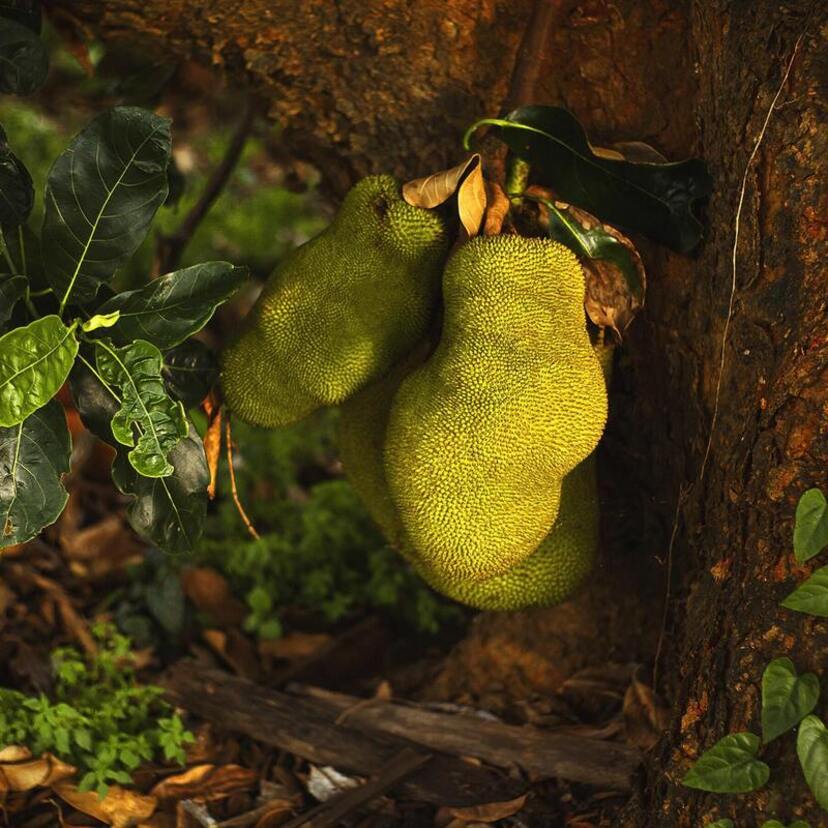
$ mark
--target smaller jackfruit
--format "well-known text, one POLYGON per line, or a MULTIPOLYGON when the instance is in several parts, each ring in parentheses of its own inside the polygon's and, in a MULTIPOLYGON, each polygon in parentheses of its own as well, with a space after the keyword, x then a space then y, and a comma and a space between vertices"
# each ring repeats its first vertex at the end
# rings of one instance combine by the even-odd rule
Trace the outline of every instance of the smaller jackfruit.
POLYGON ((473 239, 453 253, 443 277, 444 321, 440 344, 428 360, 404 379, 394 398, 386 432, 385 469, 391 495, 405 535, 426 568, 448 582, 484 581, 505 572, 533 553, 555 523, 562 479, 593 451, 603 430, 608 406, 601 368, 591 346, 585 324, 583 271, 573 253, 558 243, 542 239, 503 235, 473 239))
POLYGON ((348 194, 330 227, 290 254, 273 273, 235 341, 222 354, 222 387, 229 406, 240 418, 262 427, 289 425, 319 407, 339 403, 386 371, 409 351, 424 334, 438 301, 440 274, 449 243, 443 222, 435 212, 410 206, 401 197, 399 184, 389 176, 365 177, 348 194))

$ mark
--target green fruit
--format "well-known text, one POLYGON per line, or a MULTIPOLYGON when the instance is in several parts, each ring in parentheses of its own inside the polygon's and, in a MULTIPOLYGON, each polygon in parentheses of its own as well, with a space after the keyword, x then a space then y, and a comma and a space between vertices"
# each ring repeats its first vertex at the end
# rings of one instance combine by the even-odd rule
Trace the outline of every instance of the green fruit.
POLYGON ((222 385, 229 407, 241 418, 256 425, 275 427, 293 423, 320 407, 339 403, 386 371, 421 339, 431 320, 439 297, 439 278, 448 246, 446 229, 436 212, 410 206, 402 200, 398 183, 389 176, 363 178, 348 194, 330 227, 294 252, 273 272, 237 340, 225 350, 222 360, 222 385))
POLYGON ((483 581, 451 580, 414 563, 414 568, 435 590, 457 601, 477 609, 503 611, 553 606, 567 599, 580 585, 592 567, 598 541, 599 519, 595 457, 593 453, 563 479, 558 515, 551 530, 534 553, 505 573, 483 581))
POLYGON ((445 582, 483 581, 506 572, 534 552, 557 519, 561 480, 594 450, 605 424, 608 402, 600 365, 590 344, 584 319, 584 274, 575 256, 562 245, 542 239, 503 235, 475 239, 460 247, 447 264, 443 279, 444 323, 440 344, 428 360, 404 379, 394 398, 386 432, 385 469, 391 497, 406 537, 426 569, 445 582))

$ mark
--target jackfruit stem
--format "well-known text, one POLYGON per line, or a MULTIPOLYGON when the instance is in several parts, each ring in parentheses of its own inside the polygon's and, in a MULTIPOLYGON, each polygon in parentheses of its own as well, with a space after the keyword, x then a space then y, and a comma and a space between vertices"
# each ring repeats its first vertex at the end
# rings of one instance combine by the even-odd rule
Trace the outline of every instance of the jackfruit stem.
POLYGON ((525 160, 512 156, 509 161, 507 172, 506 183, 505 189, 513 204, 520 204, 522 195, 527 188, 530 170, 530 165, 525 160))

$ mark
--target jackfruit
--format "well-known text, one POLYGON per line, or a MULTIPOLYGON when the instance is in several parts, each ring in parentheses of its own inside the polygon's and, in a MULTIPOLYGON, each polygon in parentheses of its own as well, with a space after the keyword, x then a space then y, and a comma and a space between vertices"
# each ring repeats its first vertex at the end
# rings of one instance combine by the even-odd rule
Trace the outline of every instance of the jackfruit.
POLYGON ((222 387, 229 406, 240 418, 256 425, 273 428, 295 422, 319 407, 339 403, 391 367, 422 338, 438 302, 440 275, 448 247, 447 231, 438 213, 408 205, 401 197, 399 184, 390 176, 367 177, 350 190, 330 227, 291 253, 272 274, 237 339, 224 352, 222 359, 222 387))
POLYGON ((454 582, 482 581, 506 572, 537 549, 557 518, 562 479, 593 451, 602 433, 607 413, 607 398, 601 368, 591 346, 584 321, 584 274, 574 254, 562 245, 545 239, 500 235, 474 239, 458 249, 447 263, 443 279, 444 319, 441 341, 429 359, 404 379, 394 397, 386 432, 385 471, 393 504, 406 537, 426 569, 454 582))
POLYGON ((414 569, 435 590, 459 602, 478 609, 501 611, 553 606, 567 599, 578 587, 592 568, 598 543, 599 521, 595 452, 566 476, 562 484, 558 514, 553 527, 538 547, 530 556, 502 574, 482 581, 454 579, 414 563, 414 569))

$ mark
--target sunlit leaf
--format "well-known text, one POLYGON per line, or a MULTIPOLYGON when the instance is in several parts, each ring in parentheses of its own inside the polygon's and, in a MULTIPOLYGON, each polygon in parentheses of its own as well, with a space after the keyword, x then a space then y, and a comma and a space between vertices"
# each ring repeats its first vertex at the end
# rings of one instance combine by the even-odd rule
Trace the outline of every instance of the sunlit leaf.
POLYGON ((807 782, 816 800, 823 809, 828 810, 828 730, 822 720, 814 715, 809 715, 800 723, 797 741, 797 753, 807 782))
POLYGON ((810 577, 798 587, 782 602, 782 606, 792 610, 822 617, 828 617, 828 565, 815 570, 810 577))
POLYGON ((703 754, 684 777, 683 784, 688 787, 712 792, 725 793, 745 792, 755 790, 765 785, 768 780, 770 771, 768 766, 756 758, 760 743, 759 737, 752 733, 744 732, 727 735, 703 754))
POLYGON ((22 327, 13 329, 0 338, 0 427, 10 427, 20 423, 54 396, 66 380, 78 350, 78 343, 75 333, 75 325, 67 327, 57 315, 50 315, 22 327))
POLYGON ((82 330, 87 333, 97 330, 110 328, 117 323, 120 314, 117 310, 113 312, 104 314, 100 313, 95 315, 82 324, 82 330))
POLYGON ((762 684, 762 719, 763 741, 767 743, 798 724, 804 716, 811 712, 816 705, 820 691, 819 681, 816 675, 809 673, 798 675, 791 659, 782 656, 770 662, 763 673, 762 684))
POLYGON ((796 510, 794 534, 794 550, 797 561, 805 562, 819 554, 828 544, 828 502, 820 489, 813 488, 806 491, 799 499, 796 510))
POLYGON ((170 152, 170 121, 148 111, 132 107, 117 107, 97 116, 73 141, 51 168, 46 187, 42 247, 47 276, 54 291, 63 303, 81 304, 94 298, 100 285, 110 279, 116 270, 137 248, 144 238, 155 213, 167 195, 167 165, 170 152))
POLYGON ((247 278, 247 271, 225 262, 209 262, 196 265, 162 276, 140 289, 119 294, 109 299, 98 309, 99 314, 120 311, 120 317, 107 335, 120 344, 126 344, 140 338, 151 342, 163 350, 174 347, 199 330, 207 323, 218 306, 229 299, 247 278))
POLYGON ((461 163, 450 169, 437 172, 425 177, 413 180, 404 184, 402 188, 402 194, 405 201, 413 206, 425 208, 434 208, 444 203, 456 192, 461 181, 469 169, 473 167, 480 167, 481 161, 480 155, 475 153, 461 163))
POLYGON ((526 106, 513 111, 504 119, 484 119, 471 127, 465 141, 478 126, 490 125, 515 154, 532 165, 532 181, 552 187, 560 199, 578 206, 614 225, 643 233, 682 252, 689 252, 700 242, 703 228, 691 211, 695 202, 711 195, 712 181, 704 163, 698 159, 666 164, 640 163, 599 157, 593 151, 582 126, 571 113, 558 107, 526 106))
POLYGON ((48 53, 42 41, 31 28, 9 19, 0 19, 0 92, 6 94, 29 95, 43 84, 48 72, 48 53))
POLYGON ((62 482, 62 476, 68 473, 71 450, 71 441, 63 409, 59 402, 52 400, 16 426, 0 429, 0 548, 28 541, 57 519, 65 506, 68 496, 62 482))
POLYGON ((474 237, 478 232, 486 210, 487 200, 485 181, 483 174, 482 165, 478 164, 472 167, 469 173, 462 182, 458 191, 458 211, 461 223, 469 238, 474 237))
POLYGON ((121 406, 112 419, 111 426, 114 437, 123 445, 133 447, 128 456, 130 462, 139 473, 148 477, 163 477, 171 475, 174 470, 168 456, 188 430, 187 420, 182 406, 167 395, 161 375, 162 355, 155 346, 143 340, 138 340, 129 346, 118 348, 101 341, 96 342, 96 361, 98 371, 103 379, 120 392, 121 406), (134 435, 137 429, 138 435, 137 442, 134 435))

